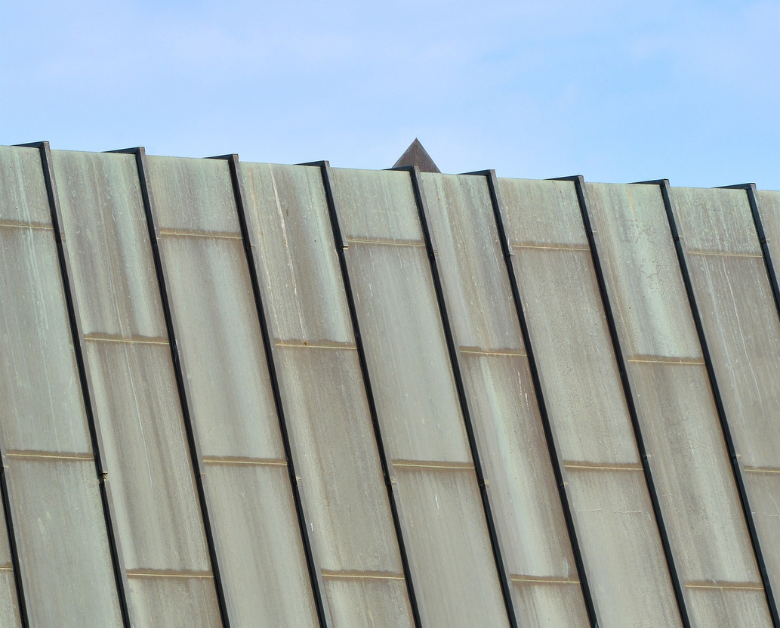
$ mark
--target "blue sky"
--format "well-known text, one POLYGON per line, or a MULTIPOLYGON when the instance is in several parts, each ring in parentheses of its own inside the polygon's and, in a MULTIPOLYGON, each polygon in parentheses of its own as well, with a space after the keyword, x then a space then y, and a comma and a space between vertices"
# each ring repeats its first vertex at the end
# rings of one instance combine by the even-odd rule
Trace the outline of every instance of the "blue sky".
POLYGON ((336 167, 389 168, 414 137, 419 137, 443 171, 458 172, 493 167, 499 175, 535 178, 582 174, 589 180, 617 182, 666 177, 675 185, 713 186, 752 181, 767 189, 780 189, 780 1, 618 1, 418 1, 372 2, 118 0, 0 1, 0 145, 48 139, 54 148, 98 151, 145 144, 149 153, 198 157, 237 151, 243 160, 291 163, 326 158, 336 167))

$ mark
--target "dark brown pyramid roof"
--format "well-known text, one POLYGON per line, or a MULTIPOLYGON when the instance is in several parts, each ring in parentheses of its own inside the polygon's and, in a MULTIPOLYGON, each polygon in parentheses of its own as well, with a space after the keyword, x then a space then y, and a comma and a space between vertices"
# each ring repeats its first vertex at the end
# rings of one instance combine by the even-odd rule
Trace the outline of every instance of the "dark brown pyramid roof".
POLYGON ((416 138, 396 162, 393 167, 394 168, 413 166, 417 166, 421 172, 440 173, 440 171, 426 150, 417 138, 416 138))

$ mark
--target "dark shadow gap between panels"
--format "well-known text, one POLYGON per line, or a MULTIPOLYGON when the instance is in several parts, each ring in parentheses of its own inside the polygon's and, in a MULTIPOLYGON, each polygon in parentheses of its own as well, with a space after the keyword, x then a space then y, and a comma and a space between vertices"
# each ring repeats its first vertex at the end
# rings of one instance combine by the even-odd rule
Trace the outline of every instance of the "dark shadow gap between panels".
POLYGON ((499 581, 509 623, 512 628, 518 628, 511 592, 510 579, 503 558, 498 534, 493 515, 476 436, 471 416, 470 406, 463 379, 458 346, 456 344, 448 312, 447 300, 442 280, 439 274, 435 240, 431 231, 427 205, 424 196, 420 171, 416 165, 392 169, 409 173, 417 207, 419 220, 428 256, 431 274, 436 294, 441 321, 445 335, 451 367, 455 382, 462 416, 464 422, 478 484, 496 568, 498 573, 499 581))
POLYGON ((233 154, 210 158, 228 161, 234 197, 253 294, 275 406, 287 463, 288 473, 292 491, 314 599, 320 626, 326 628, 331 623, 325 600, 324 586, 308 530, 305 504, 298 485, 295 463, 297 454, 288 429, 276 366, 275 351, 265 310, 259 278, 259 262, 254 252, 258 249, 254 241, 254 234, 245 205, 245 195, 239 172, 239 162, 238 155, 233 154))
POLYGON ((362 338, 357 310, 345 253, 348 245, 342 229, 339 209, 335 196, 330 164, 326 160, 301 164, 320 168, 326 198, 333 237, 338 259, 355 341, 363 383, 390 507, 410 604, 416 628, 422 628, 422 624, 405 540, 404 521, 401 510, 401 505, 395 490, 395 482, 390 469, 390 456, 386 447, 377 409, 368 367, 365 348, 362 338))
POLYGON ((190 395, 185 367, 181 360, 176 337, 177 322, 174 309, 168 293, 168 274, 162 252, 159 246, 159 232, 156 224, 154 204, 148 182, 148 171, 145 148, 139 147, 111 152, 127 153, 135 156, 138 175, 160 294, 175 374, 179 399, 187 437, 207 544, 221 618, 224 628, 230 628, 232 615, 230 602, 222 580, 221 561, 222 556, 216 536, 213 532, 210 504, 203 471, 203 459, 196 427, 192 418, 189 405, 190 395))
POLYGON ((72 273, 69 255, 62 220, 50 146, 48 141, 25 145, 39 150, 58 256, 58 260, 78 372, 88 427, 90 435, 107 535, 123 624, 127 628, 132 626, 129 605, 127 600, 129 588, 122 550, 116 523, 116 519, 105 460, 100 426, 95 409, 91 375, 85 359, 85 346, 78 305, 71 280, 72 273))
POLYGON ((554 179, 562 181, 570 181, 574 184, 584 228, 588 241, 602 304, 607 322, 611 341, 620 376, 622 386, 636 443, 639 453, 643 471, 663 549, 682 623, 685 628, 691 628, 682 586, 651 469, 632 390, 626 366, 625 356, 622 349, 601 263, 595 233, 592 226, 584 185, 584 178, 580 175, 554 179))
POLYGON ((774 597, 768 572, 748 497, 740 462, 736 449, 728 418, 720 391, 713 363, 688 268, 686 255, 677 226, 676 217, 667 179, 653 181, 639 182, 641 184, 659 185, 661 191, 670 231, 673 239, 681 274, 702 352, 724 439, 727 449, 744 516, 761 578, 774 627, 780 628, 780 617, 774 597))
POLYGON ((543 429, 564 515, 566 525, 579 577, 586 609, 592 628, 598 628, 599 624, 589 584, 572 511, 562 470, 563 466, 544 397, 538 368, 513 264, 510 244, 506 233, 503 207, 494 170, 465 173, 469 175, 486 177, 503 256, 506 264, 514 305, 521 331, 543 429))

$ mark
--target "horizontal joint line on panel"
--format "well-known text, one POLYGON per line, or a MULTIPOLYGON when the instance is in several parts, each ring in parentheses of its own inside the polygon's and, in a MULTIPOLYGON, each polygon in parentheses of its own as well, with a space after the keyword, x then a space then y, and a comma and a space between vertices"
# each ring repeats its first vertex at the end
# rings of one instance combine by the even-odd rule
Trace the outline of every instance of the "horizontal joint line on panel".
POLYGON ((131 337, 129 338, 115 336, 94 334, 84 335, 84 341, 118 343, 131 344, 142 344, 161 345, 168 346, 169 344, 168 340, 164 338, 131 337))
POLYGON ((560 245, 547 245, 525 244, 514 243, 512 246, 518 249, 533 249, 542 250, 565 251, 590 251, 590 248, 586 246, 558 244, 560 245))
POLYGON ((526 576, 510 575, 511 582, 529 584, 539 584, 543 585, 552 584, 569 584, 576 585, 581 583, 578 579, 566 579, 551 577, 542 577, 526 576))
POLYGON ((691 255, 701 256, 722 257, 750 258, 763 259, 763 254, 739 253, 722 252, 714 251, 692 250, 688 250, 687 253, 691 255))
POLYGON ((712 582, 692 582, 683 584, 685 588, 694 589, 736 590, 750 590, 763 591, 764 587, 759 584, 752 583, 712 582))
POLYGON ((425 247, 425 243, 422 241, 394 240, 386 239, 376 239, 354 238, 347 238, 347 244, 368 244, 388 246, 415 247, 425 247))
POLYGON ((211 464, 234 465, 274 466, 278 466, 287 467, 287 461, 279 459, 263 459, 247 457, 230 457, 208 456, 203 456, 203 462, 211 464))
POLYGON ((389 580, 405 580, 404 576, 396 574, 377 572, 341 572, 322 570, 321 572, 323 579, 366 579, 389 580))
POLYGON ((655 363, 662 364, 685 365, 705 365, 704 359, 685 359, 669 358, 649 356, 639 356, 635 357, 627 358, 626 361, 632 363, 655 363))
POLYGON ((491 350, 485 350, 474 347, 460 347, 461 353, 469 354, 490 356, 491 355, 495 356, 518 357, 527 357, 526 353, 520 350, 499 350, 495 351, 491 350))
POLYGON ((68 460, 94 460, 93 454, 87 453, 58 453, 35 451, 27 451, 19 450, 6 452, 6 456, 10 457, 30 459, 38 459, 43 458, 47 459, 68 460))
POLYGON ((391 462, 394 467, 407 468, 425 468, 440 469, 463 470, 473 470, 474 466, 473 463, 467 462, 445 462, 435 461, 431 462, 427 461, 399 460, 395 460, 391 462))
POLYGON ((44 230, 53 231, 53 227, 50 225, 39 224, 18 222, 8 221, 0 221, 0 228, 24 229, 39 230, 44 230))
POLYGON ((213 578, 213 574, 209 572, 192 572, 170 571, 162 570, 158 571, 134 570, 127 570, 127 576, 130 578, 182 578, 193 579, 198 578, 205 579, 209 579, 213 578))
POLYGON ((315 344, 304 342, 296 342, 284 341, 282 342, 276 342, 275 346, 279 347, 292 348, 306 349, 310 348, 315 349, 348 350, 355 350, 358 348, 353 344, 344 343, 322 344, 315 344))
POLYGON ((766 467, 750 467, 744 466, 743 469, 745 472, 761 474, 780 474, 780 468, 766 467))
POLYGON ((644 471, 641 463, 604 464, 582 462, 564 462, 564 468, 569 469, 598 470, 625 471, 644 471))
POLYGON ((0 572, 11 572, 13 571, 13 567, 11 566, 0 566, 0 572))
POLYGON ((241 240, 244 238, 238 233, 200 231, 177 230, 159 229, 159 236, 184 237, 211 238, 218 239, 237 240, 241 240))

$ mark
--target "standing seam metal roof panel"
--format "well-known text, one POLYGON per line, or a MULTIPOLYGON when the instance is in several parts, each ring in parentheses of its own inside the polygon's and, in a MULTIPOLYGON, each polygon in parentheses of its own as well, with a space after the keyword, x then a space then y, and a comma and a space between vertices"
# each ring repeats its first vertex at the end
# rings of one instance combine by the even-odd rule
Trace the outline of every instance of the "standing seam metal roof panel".
POLYGON ((780 358, 780 294, 771 260, 780 264, 780 192, 678 188, 494 179, 492 174, 462 176, 238 163, 237 159, 200 160, 50 151, 45 142, 32 148, 0 148, 0 444, 4 521, 0 531, 0 624, 12 626, 130 625, 175 627, 268 626, 587 626, 591 597, 601 626, 677 625, 672 579, 678 573, 691 627, 772 626, 778 575, 776 372, 780 358))

